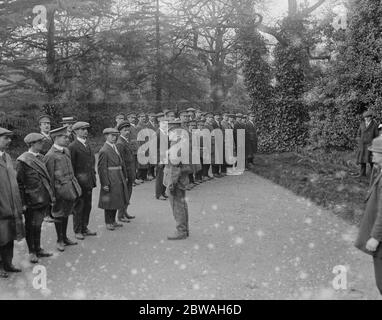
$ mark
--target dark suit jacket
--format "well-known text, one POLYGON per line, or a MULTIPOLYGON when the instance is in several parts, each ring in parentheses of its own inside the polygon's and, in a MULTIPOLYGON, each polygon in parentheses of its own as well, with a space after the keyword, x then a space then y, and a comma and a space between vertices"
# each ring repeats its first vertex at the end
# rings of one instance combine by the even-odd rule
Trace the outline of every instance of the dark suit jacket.
POLYGON ((69 149, 71 156, 71 160, 75 176, 83 190, 89 190, 93 189, 96 185, 95 157, 93 152, 90 147, 88 142, 86 148, 77 138, 69 145, 69 149))

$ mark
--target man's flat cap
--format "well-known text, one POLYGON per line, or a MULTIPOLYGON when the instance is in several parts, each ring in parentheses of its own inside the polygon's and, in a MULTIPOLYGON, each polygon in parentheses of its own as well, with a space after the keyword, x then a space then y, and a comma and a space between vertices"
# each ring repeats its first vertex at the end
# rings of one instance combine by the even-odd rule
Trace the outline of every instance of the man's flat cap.
POLYGON ((26 136, 25 135, 24 142, 27 144, 31 144, 40 141, 44 140, 44 136, 42 134, 38 133, 31 133, 26 136))
POLYGON ((63 117, 61 123, 62 124, 73 123, 77 122, 76 121, 75 117, 63 117))
POLYGON ((126 116, 128 117, 132 116, 136 117, 136 112, 129 112, 129 114, 128 112, 126 116))
POLYGON ((112 134, 119 135, 120 133, 117 129, 113 128, 107 128, 103 130, 103 134, 105 135, 108 134, 112 134))
POLYGON ((235 116, 238 118, 242 118, 243 116, 243 114, 239 113, 238 112, 235 116))
POLYGON ((43 114, 45 115, 40 115, 38 119, 39 124, 40 123, 45 122, 51 122, 51 117, 49 115, 43 114))
POLYGON ((164 112, 160 112, 156 114, 157 119, 158 118, 163 117, 165 116, 164 112))
POLYGON ((206 117, 211 116, 213 116, 213 113, 211 112, 207 112, 203 115, 206 117))
POLYGON ((364 119, 366 117, 373 117, 374 115, 372 111, 369 110, 365 112, 364 111, 363 115, 364 119))
POLYGON ((72 129, 73 131, 81 129, 89 128, 90 126, 90 124, 86 122, 84 122, 80 121, 82 122, 77 122, 73 125, 72 129))
POLYGON ((173 110, 166 109, 164 112, 164 113, 166 116, 170 113, 174 113, 175 115, 175 111, 173 110))
POLYGON ((115 118, 125 118, 125 114, 122 112, 118 112, 120 113, 115 114, 115 118))
POLYGON ((61 127, 50 131, 50 134, 53 139, 56 137, 61 136, 67 135, 68 133, 68 128, 66 127, 61 127))
POLYGON ((122 121, 117 127, 117 130, 120 131, 124 128, 126 127, 130 127, 131 125, 131 123, 130 122, 125 120, 126 121, 122 121))
POLYGON ((194 108, 191 107, 186 110, 189 112, 194 112, 194 114, 197 110, 194 108))
POLYGON ((3 128, 0 127, 0 136, 9 135, 13 135, 13 132, 7 129, 3 128))
POLYGON ((180 112, 179 110, 179 116, 183 115, 187 115, 188 116, 189 115, 189 111, 185 110, 181 110, 180 112))
POLYGON ((146 114, 144 112, 140 112, 138 115, 138 117, 146 117, 146 114))

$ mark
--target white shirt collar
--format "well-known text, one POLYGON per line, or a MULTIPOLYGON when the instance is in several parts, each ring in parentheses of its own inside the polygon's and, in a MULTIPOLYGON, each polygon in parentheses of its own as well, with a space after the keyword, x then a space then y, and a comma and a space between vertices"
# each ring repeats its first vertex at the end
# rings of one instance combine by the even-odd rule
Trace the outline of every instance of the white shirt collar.
POLYGON ((85 147, 86 145, 86 139, 83 139, 79 137, 77 137, 77 140, 83 144, 85 147))
POLYGON ((38 153, 34 153, 36 152, 31 151, 31 149, 30 149, 27 151, 36 157, 40 154, 38 153))
POLYGON ((115 148, 115 144, 113 144, 108 141, 106 141, 106 145, 107 144, 113 148, 114 149, 115 148))
POLYGON ((119 136, 127 142, 129 142, 127 138, 122 135, 119 136))
POLYGON ((50 135, 43 132, 40 133, 47 138, 50 138, 50 135))
POLYGON ((54 144, 54 147, 58 150, 62 152, 64 151, 64 147, 62 147, 56 144, 54 144))
POLYGON ((2 157, 4 153, 3 151, 0 151, 0 157, 2 157))

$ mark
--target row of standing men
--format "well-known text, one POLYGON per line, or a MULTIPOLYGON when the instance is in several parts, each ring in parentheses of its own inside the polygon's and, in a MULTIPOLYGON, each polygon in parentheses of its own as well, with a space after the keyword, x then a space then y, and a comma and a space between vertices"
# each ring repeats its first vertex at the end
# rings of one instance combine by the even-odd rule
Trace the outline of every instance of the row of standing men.
MULTIPOLYGON (((44 219, 49 218, 55 225, 57 236, 57 250, 64 251, 66 246, 78 244, 67 237, 68 216, 73 213, 73 229, 77 240, 83 240, 88 236, 93 236, 97 233, 88 229, 89 219, 92 206, 92 191, 96 186, 95 155, 88 141, 88 130, 91 124, 84 122, 77 122, 71 117, 63 118, 63 127, 51 130, 51 117, 44 115, 39 118, 41 132, 28 134, 24 140, 29 150, 18 157, 15 174, 13 174, 12 160, 5 151, 11 141, 12 131, 0 128, 0 167, 3 171, 0 175, 7 178, 2 181, 0 189, 5 189, 0 200, 2 208, 0 219, 0 254, 4 271, 0 272, 0 277, 7 277, 7 272, 21 272, 12 264, 13 252, 13 241, 24 236, 24 222, 20 213, 25 215, 25 235, 28 247, 30 262, 37 263, 39 259, 53 255, 41 248, 41 227, 44 219)), ((163 165, 151 166, 140 165, 137 161, 137 153, 139 145, 135 137, 140 128, 151 128, 159 132, 164 119, 168 122, 175 120, 176 112, 168 110, 162 113, 149 115, 149 122, 144 120, 145 114, 138 114, 139 123, 135 124, 136 114, 130 112, 126 119, 122 113, 116 116, 117 128, 108 128, 103 131, 106 141, 99 153, 98 170, 101 186, 98 207, 104 209, 106 228, 111 231, 134 218, 127 213, 132 193, 133 186, 157 174, 156 190, 155 194, 157 199, 167 199, 166 188, 163 183, 163 165), (117 211, 119 222, 115 221, 117 211)), ((193 128, 206 128, 210 130, 216 128, 245 129, 254 124, 254 114, 250 114, 248 123, 242 122, 243 115, 225 113, 220 121, 220 114, 202 113, 197 110, 184 110, 178 114, 181 125, 189 130, 193 128)), ((227 166, 211 164, 213 176, 209 176, 207 164, 200 170, 188 173, 191 183, 195 185, 210 178, 224 176, 227 166)), ((248 166, 253 159, 253 147, 251 153, 247 153, 248 166)), ((256 130, 254 134, 247 134, 251 140, 257 139, 256 130)), ((189 183, 186 188, 191 188, 189 183)))

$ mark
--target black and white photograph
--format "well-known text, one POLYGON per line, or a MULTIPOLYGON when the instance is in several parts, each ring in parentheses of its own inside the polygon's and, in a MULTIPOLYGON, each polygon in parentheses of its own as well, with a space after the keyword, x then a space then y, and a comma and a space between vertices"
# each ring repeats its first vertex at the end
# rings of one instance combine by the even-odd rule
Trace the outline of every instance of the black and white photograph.
POLYGON ((182 316, 222 315, 239 318, 247 310, 244 301, 313 300, 382 300, 382 1, 374 0, 0 0, 0 300, 131 301, 136 304, 127 308, 130 317, 161 316, 178 319, 182 316), (183 306, 178 308, 170 301, 178 301, 183 306))

